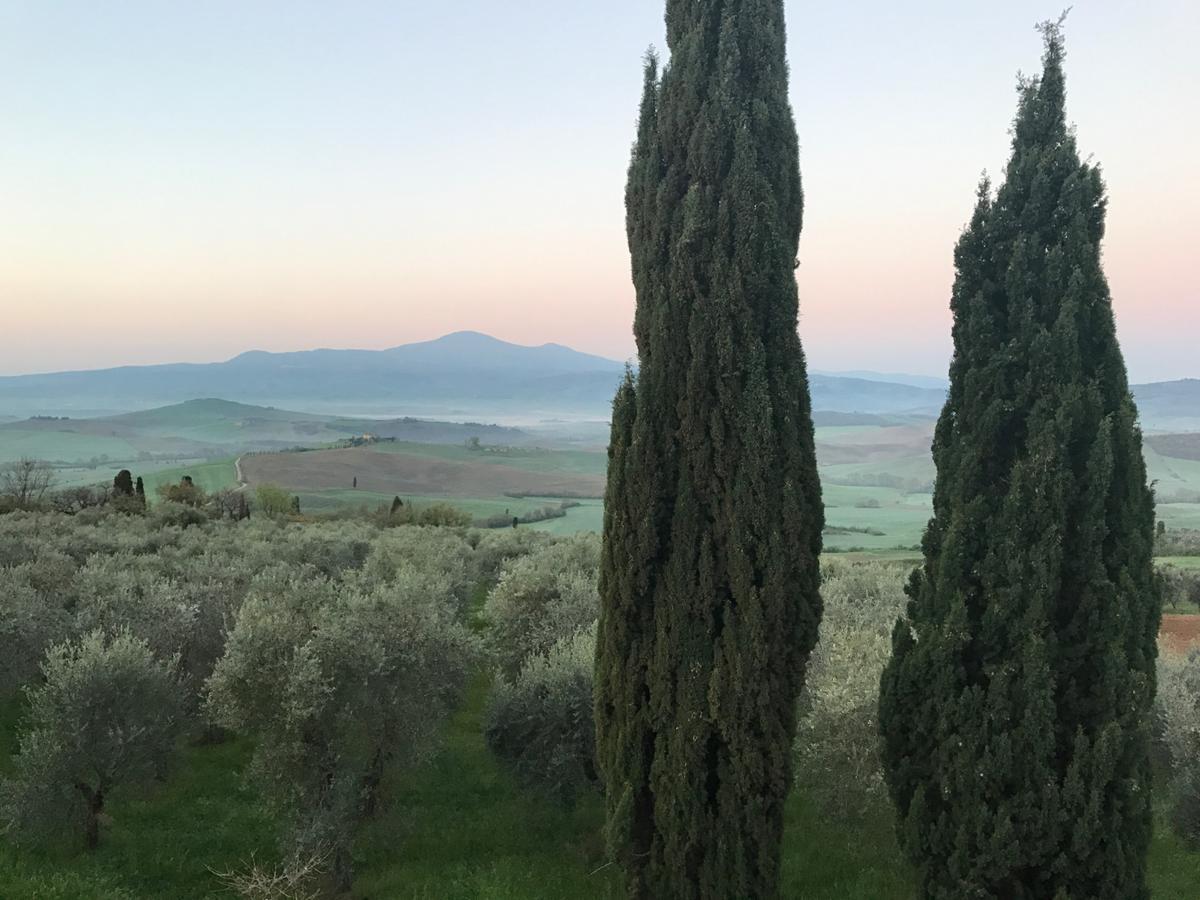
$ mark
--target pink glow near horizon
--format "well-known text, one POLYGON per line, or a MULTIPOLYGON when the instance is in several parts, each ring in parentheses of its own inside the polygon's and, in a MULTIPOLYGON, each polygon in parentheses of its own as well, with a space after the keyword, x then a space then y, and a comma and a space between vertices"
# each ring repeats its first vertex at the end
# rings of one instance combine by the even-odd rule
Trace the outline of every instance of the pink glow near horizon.
MULTIPOLYGON (((19 141, 0 144, 0 292, 7 316, 0 374, 139 363, 223 359, 247 349, 289 350, 323 346, 382 348, 470 328, 523 344, 557 342, 617 359, 631 356, 633 300, 623 226, 622 192, 644 45, 662 38, 658 4, 622 0, 549 17, 533 3, 512 22, 481 6, 465 32, 451 12, 429 11, 401 20, 389 4, 366 4, 359 18, 335 18, 318 4, 304 4, 265 58, 255 37, 275 33, 281 22, 262 10, 239 20, 237 5, 222 1, 203 13, 164 13, 151 6, 100 22, 87 4, 74 5, 74 16, 31 5, 0 30, 0 102, 19 141), (417 89, 423 64, 445 67, 434 37, 454 32, 461 57, 434 86, 417 89), (498 27, 518 29, 542 56, 515 59, 493 39, 498 27)), ((871 12, 790 6, 792 78, 807 196, 800 271, 801 333, 812 368, 944 373, 949 344, 952 251, 981 169, 1002 175, 1016 69, 1036 70, 1039 44, 1030 26, 1045 10, 1030 0, 983 11, 939 0, 904 11, 870 0, 871 12)), ((1194 100, 1200 93, 1200 10, 1185 0, 1156 0, 1133 11, 1114 0, 1094 0, 1074 11, 1068 27, 1069 104, 1082 151, 1101 162, 1111 193, 1106 263, 1131 376, 1141 380, 1200 375, 1193 347, 1200 314, 1194 270, 1200 211, 1200 179, 1191 160, 1200 135, 1194 100)))

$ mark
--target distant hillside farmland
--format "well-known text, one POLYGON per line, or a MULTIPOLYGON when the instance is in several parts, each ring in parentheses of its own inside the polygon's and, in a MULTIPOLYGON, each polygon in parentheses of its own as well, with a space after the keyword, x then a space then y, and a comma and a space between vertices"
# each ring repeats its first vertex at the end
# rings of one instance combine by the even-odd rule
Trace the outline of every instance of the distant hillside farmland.
POLYGON ((357 481, 359 491, 383 494, 456 497, 462 498, 531 495, 550 497, 601 497, 606 481, 602 474, 549 471, 540 472, 487 461, 483 459, 462 461, 362 447, 349 449, 252 455, 242 459, 243 477, 252 485, 274 483, 294 492, 310 492, 348 489, 357 481))

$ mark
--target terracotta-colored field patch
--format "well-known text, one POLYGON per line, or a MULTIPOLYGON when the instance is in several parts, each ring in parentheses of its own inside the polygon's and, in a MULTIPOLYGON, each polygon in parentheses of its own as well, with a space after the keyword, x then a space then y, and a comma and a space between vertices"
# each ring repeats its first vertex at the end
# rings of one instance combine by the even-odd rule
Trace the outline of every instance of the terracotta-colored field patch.
POLYGON ((1164 615, 1160 632, 1163 646, 1170 652, 1179 653, 1185 653, 1191 649, 1200 646, 1200 615, 1164 615))

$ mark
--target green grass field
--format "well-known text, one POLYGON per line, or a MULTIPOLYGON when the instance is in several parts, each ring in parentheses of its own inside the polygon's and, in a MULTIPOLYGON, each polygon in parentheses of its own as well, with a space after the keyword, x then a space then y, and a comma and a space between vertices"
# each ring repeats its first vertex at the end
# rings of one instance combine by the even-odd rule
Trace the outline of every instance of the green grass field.
POLYGON ((566 517, 550 519, 524 526, 557 535, 568 535, 586 531, 601 532, 603 523, 603 502, 599 500, 582 500, 579 506, 568 509, 566 517))
MULTIPOLYGON (((833 552, 912 553, 931 515, 931 495, 920 491, 935 475, 922 426, 896 428, 865 425, 816 428, 819 451, 829 459, 859 460, 820 465, 827 519, 826 550, 833 552)), ((208 492, 236 486, 233 458, 176 462, 119 462, 135 458, 139 448, 122 437, 19 427, 0 429, 0 462, 24 456, 63 460, 93 460, 107 454, 111 463, 55 469, 58 485, 109 483, 119 468, 128 468, 145 478, 151 496, 158 485, 189 474, 208 492)), ((106 420, 164 438, 236 444, 240 436, 297 438, 302 430, 317 429, 311 438, 334 439, 338 433, 321 431, 322 417, 249 407, 217 401, 200 401, 106 420)), ((430 444, 401 441, 371 445, 374 451, 461 464, 482 464, 549 476, 603 476, 607 455, 597 451, 524 447, 469 447, 465 444, 430 444)), ((1156 515, 1171 528, 1200 529, 1200 494, 1200 461, 1165 456, 1148 445, 1145 450, 1148 472, 1160 499, 1156 515)), ((404 497, 420 503, 448 502, 478 519, 501 514, 524 515, 555 499, 515 498, 483 489, 482 495, 450 498, 437 492, 454 489, 452 484, 404 497)), ((349 505, 374 507, 391 502, 392 493, 345 490, 299 491, 305 512, 323 512, 349 505)), ((564 517, 529 526, 557 534, 601 529, 601 502, 590 500, 564 517)), ((79 423, 61 422, 63 428, 84 428, 79 423)))
MULTIPOLYGON (((356 897, 409 900, 615 900, 622 896, 618 872, 604 860, 600 798, 590 798, 569 810, 521 788, 487 751, 480 726, 489 687, 488 675, 477 674, 464 704, 447 726, 441 751, 424 767, 392 781, 385 789, 393 801, 389 811, 363 829, 355 850, 356 897)), ((273 828, 243 778, 251 747, 237 740, 214 746, 184 747, 178 768, 165 785, 143 796, 114 796, 101 848, 92 855, 63 846, 37 852, 0 843, 0 897, 46 900, 194 900, 224 895, 213 872, 235 870, 253 858, 268 865, 277 859, 273 828)), ((781 897, 807 900, 916 900, 915 879, 896 848, 889 812, 884 806, 857 816, 827 809, 798 789, 787 804, 781 897)), ((1200 874, 1200 853, 1189 851, 1160 823, 1151 852, 1151 881, 1155 900, 1195 900, 1200 874)), ((20 706, 11 701, 0 708, 0 772, 9 767, 20 706)))
POLYGON ((25 457, 53 462, 83 462, 104 457, 114 460, 129 460, 137 458, 138 448, 120 437, 53 431, 6 429, 0 430, 0 463, 25 457))
POLYGON ((931 495, 922 493, 908 493, 895 488, 847 486, 835 484, 823 484, 823 495, 828 532, 824 541, 827 550, 837 552, 851 548, 872 551, 887 551, 918 546, 931 514, 931 495), (883 533, 871 534, 861 532, 837 533, 836 529, 861 529, 883 533))
MULTIPOLYGON (((178 483, 184 475, 191 476, 197 486, 210 493, 236 486, 236 473, 234 457, 222 460, 208 461, 150 472, 143 475, 147 495, 153 503, 159 485, 167 483, 178 483)), ((135 475, 142 474, 135 471, 135 475)))

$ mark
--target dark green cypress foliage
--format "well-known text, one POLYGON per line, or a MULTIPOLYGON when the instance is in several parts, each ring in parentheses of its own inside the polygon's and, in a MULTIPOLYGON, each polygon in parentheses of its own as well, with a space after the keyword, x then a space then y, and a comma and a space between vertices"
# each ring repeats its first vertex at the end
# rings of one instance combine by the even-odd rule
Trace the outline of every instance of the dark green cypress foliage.
POLYGON ((135 493, 142 505, 146 506, 146 499, 144 482, 142 477, 138 475, 135 485, 135 493))
POLYGON ((924 565, 911 577, 908 615, 895 628, 893 657, 881 680, 880 716, 888 787, 898 811, 900 840, 920 868, 924 896, 936 898, 997 897, 1057 900, 1135 900, 1146 897, 1145 861, 1151 826, 1149 739, 1160 601, 1152 567, 1154 512, 1141 452, 1141 442, 1100 259, 1107 199, 1098 169, 1080 160, 1066 117, 1061 23, 1043 26, 1046 42, 1043 74, 1022 86, 1011 160, 994 200, 985 181, 973 218, 957 246, 951 388, 933 441, 937 475, 933 517, 924 539, 924 565))
POLYGON ((761 899, 777 892, 783 803, 790 786, 796 702, 821 615, 818 562, 823 522, 805 365, 797 332, 797 294, 794 273, 802 213, 797 137, 788 99, 782 0, 668 0, 666 18, 671 60, 661 77, 655 57, 648 60, 638 133, 627 189, 627 224, 637 302, 638 375, 628 374, 615 399, 605 517, 596 682, 597 749, 607 787, 609 845, 627 872, 630 897, 761 899))
POLYGON ((130 471, 126 469, 121 469, 114 478, 114 493, 119 496, 132 496, 134 493, 134 483, 132 475, 130 471))

